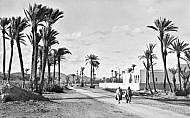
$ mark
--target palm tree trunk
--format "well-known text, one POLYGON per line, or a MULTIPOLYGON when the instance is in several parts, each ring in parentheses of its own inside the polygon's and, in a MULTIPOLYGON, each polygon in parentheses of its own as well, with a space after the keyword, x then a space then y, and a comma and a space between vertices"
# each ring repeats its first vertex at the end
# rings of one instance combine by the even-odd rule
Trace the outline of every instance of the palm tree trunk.
POLYGON ((153 83, 154 91, 157 92, 155 83, 154 76, 153 64, 152 59, 152 54, 150 58, 151 65, 152 77, 153 83))
POLYGON ((19 39, 17 39, 16 44, 17 42, 17 46, 19 57, 21 69, 21 71, 23 82, 23 86, 22 86, 24 89, 25 83, 24 71, 24 67, 23 62, 21 49, 19 39))
POLYGON ((54 57, 54 70, 53 75, 53 79, 55 79, 55 67, 56 63, 55 56, 54 57))
POLYGON ((81 87, 84 87, 83 76, 83 70, 81 74, 82 82, 81 83, 81 87))
POLYGON ((49 59, 47 59, 48 71, 48 85, 50 83, 51 75, 50 70, 51 72, 50 67, 51 67, 50 64, 49 59))
MULTIPOLYGON (((170 91, 172 92, 172 88, 171 84, 169 80, 167 69, 166 64, 166 57, 165 55, 164 66, 165 79, 167 79, 169 86, 170 91)), ((164 89, 165 91, 165 88, 164 89)))
POLYGON ((31 68, 30 80, 29 81, 30 83, 30 87, 33 92, 34 87, 33 86, 33 79, 32 79, 34 72, 34 68, 33 70, 34 64, 34 47, 33 45, 32 57, 31 68))
POLYGON ((37 65, 38 51, 38 44, 36 36, 37 38, 37 26, 33 26, 35 27, 32 27, 33 34, 34 40, 33 38, 34 42, 33 41, 34 45, 33 43, 34 49, 34 56, 33 69, 32 78, 34 82, 34 91, 38 92, 36 91, 38 91, 38 87, 37 72, 37 65))
POLYGON ((149 78, 149 70, 147 70, 148 74, 147 72, 147 81, 149 89, 152 95, 153 93, 150 85, 149 78))
POLYGON ((58 84, 60 87, 60 56, 58 56, 58 84))
POLYGON ((92 71, 93 67, 91 63, 91 87, 93 87, 92 78, 92 71))
POLYGON ((11 52, 9 64, 9 68, 8 73, 7 82, 9 82, 11 69, 13 56, 13 47, 14 43, 12 39, 11 40, 11 52))
POLYGON ((179 80, 180 90, 182 90, 181 81, 180 73, 181 69, 180 66, 180 62, 179 57, 180 59, 180 55, 177 55, 178 65, 178 76, 179 80))
POLYGON ((5 65, 6 61, 5 63, 6 57, 6 51, 5 38, 5 30, 3 28, 2 32, 3 36, 3 80, 6 80, 5 67, 5 65))
POLYGON ((44 45, 42 53, 42 71, 40 79, 39 93, 41 96, 43 92, 44 80, 45 70, 46 66, 47 54, 48 53, 46 48, 44 45))

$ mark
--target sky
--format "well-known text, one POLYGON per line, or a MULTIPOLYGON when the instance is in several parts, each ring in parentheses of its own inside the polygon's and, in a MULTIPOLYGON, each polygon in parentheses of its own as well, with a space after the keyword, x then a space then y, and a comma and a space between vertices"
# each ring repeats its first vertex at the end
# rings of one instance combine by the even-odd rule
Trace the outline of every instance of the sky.
MULTIPOLYGON (((138 71, 140 69, 144 69, 142 62, 142 60, 139 60, 138 56, 143 55, 143 51, 147 49, 146 45, 150 43, 156 44, 154 52, 159 59, 154 61, 157 63, 154 67, 156 69, 163 69, 163 65, 160 50, 160 43, 157 37, 158 33, 155 31, 146 27, 149 25, 154 25, 154 20, 160 17, 164 17, 172 21, 179 28, 177 32, 171 32, 171 34, 177 37, 182 41, 190 43, 190 5, 189 0, 0 0, 0 17, 7 17, 18 16, 25 17, 23 10, 28 9, 29 3, 33 6, 33 3, 41 4, 64 12, 64 17, 56 22, 52 27, 59 32, 57 39, 59 41, 59 45, 51 46, 54 48, 67 47, 72 53, 72 55, 65 55, 66 60, 61 60, 61 72, 67 74, 76 73, 81 67, 85 67, 84 75, 90 76, 90 65, 86 64, 85 60, 87 55, 94 54, 98 56, 100 65, 96 72, 97 77, 111 77, 111 70, 122 71, 128 69, 133 64, 137 65, 135 69, 138 71)), ((22 45, 22 51, 24 64, 24 68, 30 68, 32 52, 32 47, 27 38, 26 39, 27 46, 22 45)), ((20 72, 19 59, 16 45, 14 45, 14 54, 13 59, 12 72, 20 72)), ((169 54, 167 57, 167 63, 168 67, 176 67, 177 61, 176 54, 169 54)), ((10 43, 7 39, 6 44, 7 55, 6 53, 6 70, 8 70, 8 66, 10 54, 10 43)), ((2 69, 2 39, 0 41, 0 69, 2 69)), ((29 26, 25 32, 28 33, 32 30, 29 26)), ((181 63, 185 63, 183 60, 181 63)))

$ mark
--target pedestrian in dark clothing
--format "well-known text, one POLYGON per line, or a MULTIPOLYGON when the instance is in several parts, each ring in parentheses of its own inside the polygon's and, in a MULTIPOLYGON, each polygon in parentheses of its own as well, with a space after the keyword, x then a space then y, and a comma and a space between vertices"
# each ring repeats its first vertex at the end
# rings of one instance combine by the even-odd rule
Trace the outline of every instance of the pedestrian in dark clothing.
POLYGON ((128 88, 125 92, 126 103, 130 103, 131 101, 132 92, 129 86, 128 88))

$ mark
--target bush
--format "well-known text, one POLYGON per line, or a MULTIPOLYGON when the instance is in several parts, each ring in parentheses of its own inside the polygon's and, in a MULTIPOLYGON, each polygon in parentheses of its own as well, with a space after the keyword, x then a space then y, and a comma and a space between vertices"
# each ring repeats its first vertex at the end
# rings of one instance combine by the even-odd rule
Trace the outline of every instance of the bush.
POLYGON ((46 91, 50 92, 63 93, 63 88, 55 84, 50 84, 46 85, 47 86, 43 89, 46 91))
POLYGON ((189 94, 189 90, 185 89, 186 90, 177 90, 175 93, 176 96, 187 96, 189 94))

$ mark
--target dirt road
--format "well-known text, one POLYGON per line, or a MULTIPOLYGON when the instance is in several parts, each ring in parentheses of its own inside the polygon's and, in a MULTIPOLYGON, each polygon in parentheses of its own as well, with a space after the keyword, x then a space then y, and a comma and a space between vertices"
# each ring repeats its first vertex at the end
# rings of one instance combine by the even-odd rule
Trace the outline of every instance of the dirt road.
POLYGON ((114 93, 106 93, 108 92, 94 89, 83 90, 85 89, 77 89, 71 88, 73 89, 80 93, 93 98, 94 99, 98 101, 113 105, 120 109, 125 110, 123 111, 129 112, 133 114, 137 115, 141 117, 148 118, 185 118, 189 117, 190 107, 185 106, 171 105, 163 103, 157 103, 156 101, 152 100, 143 100, 146 102, 150 101, 151 104, 139 104, 139 100, 142 102, 144 101, 137 98, 133 98, 133 102, 132 100, 131 104, 127 104, 124 99, 121 102, 121 104, 118 104, 116 100, 114 98, 114 93), (188 110, 184 112, 187 114, 185 115, 178 112, 175 112, 179 110, 180 112, 180 109, 188 110), (160 105, 159 107, 155 107, 154 104, 160 105), (163 108, 162 107, 163 104, 165 107, 165 109, 163 108), (173 107, 171 110, 170 107, 173 107))

